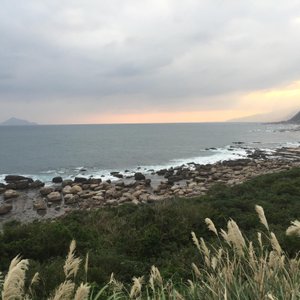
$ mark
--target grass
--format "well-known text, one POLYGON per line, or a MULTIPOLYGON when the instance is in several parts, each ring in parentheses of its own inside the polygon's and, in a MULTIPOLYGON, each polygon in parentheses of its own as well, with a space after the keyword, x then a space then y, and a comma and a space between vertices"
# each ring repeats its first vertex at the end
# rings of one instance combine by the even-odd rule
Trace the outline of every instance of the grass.
MULTIPOLYGON (((34 285, 32 299, 48 299, 62 282, 68 281, 64 270, 65 260, 65 251, 73 239, 77 241, 76 252, 81 261, 81 266, 71 280, 77 288, 83 283, 89 282, 91 290, 90 297, 95 297, 105 286, 98 299, 106 299, 113 295, 111 289, 115 290, 115 299, 129 299, 133 274, 138 278, 143 277, 142 292, 142 299, 159 299, 180 299, 179 293, 186 299, 201 299, 202 295, 212 297, 202 299, 218 299, 213 297, 214 293, 204 289, 203 282, 207 283, 212 274, 206 265, 208 258, 198 253, 192 242, 191 230, 195 231, 195 237, 203 237, 210 253, 210 265, 216 265, 217 249, 221 248, 229 254, 230 261, 236 263, 233 275, 241 274, 234 286, 226 286, 226 294, 221 282, 216 285, 227 299, 265 299, 263 298, 248 298, 245 293, 250 292, 244 279, 255 274, 246 263, 247 254, 242 258, 233 255, 233 250, 220 233, 220 228, 227 228, 224 232, 228 233, 228 220, 233 219, 240 225, 248 250, 251 240, 256 257, 269 260, 272 252, 271 231, 276 232, 279 246, 284 250, 285 261, 290 261, 295 258, 300 248, 300 239, 285 235, 286 229, 293 220, 300 219, 300 169, 258 177, 241 185, 230 188, 218 185, 211 189, 207 196, 191 199, 175 199, 152 205, 138 206, 129 205, 89 212, 76 212, 65 218, 51 222, 35 222, 24 225, 14 222, 5 225, 0 237, 0 267, 6 275, 11 260, 20 253, 29 260, 30 267, 26 274, 24 287, 27 294, 32 280, 37 272, 41 275, 39 283, 34 285), (155 283, 155 294, 149 281, 151 277, 149 273, 154 264, 159 270, 164 286, 159 288, 155 283), (258 221, 254 208, 256 203, 266 209, 269 231, 263 223, 258 221), (257 236, 257 231, 262 232, 264 254, 263 258, 257 236), (89 253, 88 273, 84 267, 85 257, 89 253), (234 298, 233 289, 237 293, 245 294, 242 298, 234 298), (214 220, 215 232, 207 229, 207 225, 212 229, 211 220, 214 220), (192 282, 195 290, 195 298, 190 293, 192 282), (195 266, 199 269, 202 277, 198 278, 195 266), (119 291, 121 281, 123 289, 119 291), (110 280, 112 272, 115 276, 110 280)), ((269 291, 274 299, 293 299, 283 298, 269 287, 269 291)), ((293 288, 297 290, 296 284, 299 280, 294 276, 288 280, 294 282, 293 288)), ((253 293, 256 286, 253 281, 250 287, 253 293)), ((260 211, 259 220, 264 221, 260 211)), ((214 282, 222 279, 215 277, 214 282)), ((292 270, 288 270, 290 277, 292 270)), ((230 227, 235 227, 233 222, 230 227)), ((283 282, 283 277, 279 278, 283 282)))
MULTIPOLYGON (((216 235, 217 244, 207 244, 203 238, 198 239, 195 233, 191 233, 192 239, 202 259, 198 264, 193 263, 192 267, 194 276, 185 283, 176 284, 171 280, 164 280, 157 267, 152 266, 149 276, 133 277, 131 288, 116 280, 112 274, 109 282, 100 289, 94 288, 86 282, 77 284, 75 279, 82 261, 75 253, 76 244, 74 240, 70 243, 70 248, 64 264, 64 281, 51 293, 48 299, 57 300, 61 299, 68 300, 74 299, 78 300, 117 299, 151 299, 155 300, 172 299, 205 299, 209 300, 230 299, 271 299, 298 299, 300 295, 300 259, 298 255, 291 259, 283 250, 274 233, 269 231, 269 226, 262 207, 256 206, 260 222, 265 226, 265 232, 258 232, 256 240, 250 242, 246 239, 235 221, 231 219, 227 224, 227 230, 217 230, 212 220, 206 219, 208 229, 216 235)), ((28 261, 17 256, 11 263, 1 288, 2 300, 17 299, 35 299, 34 285, 38 284, 37 275, 31 280, 30 286, 26 287, 25 275, 28 268, 28 261)), ((289 235, 300 235, 300 222, 296 220, 285 232, 289 235)), ((86 257, 85 270, 87 279, 88 267, 88 261, 86 257)))

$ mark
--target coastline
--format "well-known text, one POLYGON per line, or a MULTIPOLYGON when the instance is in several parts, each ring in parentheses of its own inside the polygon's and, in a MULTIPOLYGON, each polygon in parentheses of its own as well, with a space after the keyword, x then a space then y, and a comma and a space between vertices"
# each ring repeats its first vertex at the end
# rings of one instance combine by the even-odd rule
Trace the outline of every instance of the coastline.
POLYGON ((0 184, 0 223, 10 220, 18 220, 22 222, 30 222, 34 220, 50 219, 57 218, 76 210, 89 210, 107 206, 115 206, 130 203, 134 205, 145 204, 178 197, 187 198, 205 195, 213 185, 220 183, 230 186, 240 184, 251 178, 262 175, 288 170, 294 167, 300 167, 300 147, 296 148, 283 147, 272 152, 257 149, 253 152, 249 153, 247 158, 220 161, 212 164, 199 164, 194 162, 184 165, 162 169, 149 173, 137 172, 133 175, 125 176, 116 171, 111 174, 117 181, 105 180, 94 178, 77 177, 73 180, 56 177, 50 185, 27 177, 12 175, 6 177, 6 184, 0 184))

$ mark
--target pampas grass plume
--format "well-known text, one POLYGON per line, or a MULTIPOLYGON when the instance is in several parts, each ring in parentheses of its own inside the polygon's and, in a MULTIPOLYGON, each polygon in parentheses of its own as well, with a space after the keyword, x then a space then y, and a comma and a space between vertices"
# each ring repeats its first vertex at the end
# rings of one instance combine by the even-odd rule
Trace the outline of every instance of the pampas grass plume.
POLYGON ((28 267, 29 261, 24 259, 23 260, 18 256, 12 260, 7 274, 4 280, 2 294, 2 300, 22 299, 23 297, 24 292, 25 272, 27 271, 28 267))
POLYGON ((255 205, 255 209, 258 215, 260 222, 265 226, 268 231, 269 231, 269 226, 267 220, 265 216, 264 210, 261 206, 257 205, 255 205))
POLYGON ((296 221, 291 222, 291 226, 286 230, 286 235, 291 236, 295 235, 300 237, 300 222, 298 220, 294 220, 296 221))
POLYGON ((81 283, 81 284, 78 288, 75 294, 74 300, 87 300, 89 295, 90 287, 87 283, 85 284, 81 283))

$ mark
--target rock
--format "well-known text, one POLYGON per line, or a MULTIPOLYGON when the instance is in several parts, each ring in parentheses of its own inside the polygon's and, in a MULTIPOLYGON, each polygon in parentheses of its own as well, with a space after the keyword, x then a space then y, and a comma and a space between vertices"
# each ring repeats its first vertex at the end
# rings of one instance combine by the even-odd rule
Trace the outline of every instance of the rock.
POLYGON ((7 175, 4 180, 8 183, 9 183, 25 180, 29 182, 29 183, 33 182, 33 179, 28 177, 17 175, 7 175))
POLYGON ((78 202, 78 196, 76 195, 71 194, 67 194, 64 196, 64 200, 66 204, 73 204, 78 202))
POLYGON ((68 185, 72 186, 71 185, 73 184, 73 180, 69 179, 67 179, 62 182, 62 187, 64 187, 68 185))
POLYGON ((0 206, 0 215, 3 215, 9 213, 12 209, 12 205, 10 204, 4 204, 0 206))
POLYGON ((6 189, 2 187, 0 187, 0 194, 4 193, 6 189))
POLYGON ((36 199, 38 200, 34 201, 33 206, 36 210, 45 210, 47 209, 47 205, 45 201, 42 199, 36 199))
POLYGON ((133 204, 138 205, 141 203, 136 199, 135 199, 131 201, 133 204))
POLYGON ((81 192, 82 192, 82 188, 78 185, 75 185, 71 187, 70 192, 72 194, 77 194, 81 192))
POLYGON ((75 177, 74 182, 75 183, 87 183, 88 181, 88 179, 83 177, 75 177))
POLYGON ((71 186, 70 185, 66 185, 63 189, 62 192, 64 195, 67 194, 71 194, 71 186))
POLYGON ((56 178, 55 176, 52 180, 53 183, 62 183, 63 181, 62 177, 58 176, 56 178))
POLYGON ((15 181, 15 186, 17 187, 14 187, 18 190, 26 189, 29 188, 30 183, 29 182, 28 180, 21 180, 16 182, 15 181))
POLYGON ((108 205, 117 205, 118 203, 119 202, 115 199, 110 199, 112 200, 107 200, 106 203, 108 205))
POLYGON ((89 178, 88 181, 89 184, 95 184, 99 185, 102 181, 102 179, 100 178, 89 178))
POLYGON ((4 199, 8 199, 15 198, 19 196, 19 193, 14 190, 8 189, 10 190, 7 190, 5 191, 3 197, 4 195, 4 199))
POLYGON ((123 178, 123 175, 118 172, 111 172, 110 174, 115 177, 118 178, 123 178))
POLYGON ((183 180, 184 179, 180 176, 174 175, 169 177, 168 178, 168 183, 171 185, 175 183, 176 182, 183 180))
POLYGON ((37 188, 44 187, 45 183, 43 183, 43 182, 39 180, 35 180, 34 182, 30 184, 30 188, 34 188, 33 189, 37 188))
POLYGON ((142 173, 138 172, 134 174, 134 176, 135 180, 140 181, 141 180, 145 180, 146 179, 144 175, 142 173))
POLYGON ((54 188, 52 187, 44 187, 40 189, 40 193, 42 196, 46 196, 51 193, 54 192, 54 188))
POLYGON ((47 195, 47 199, 52 202, 57 202, 62 200, 61 194, 58 192, 52 192, 47 195))

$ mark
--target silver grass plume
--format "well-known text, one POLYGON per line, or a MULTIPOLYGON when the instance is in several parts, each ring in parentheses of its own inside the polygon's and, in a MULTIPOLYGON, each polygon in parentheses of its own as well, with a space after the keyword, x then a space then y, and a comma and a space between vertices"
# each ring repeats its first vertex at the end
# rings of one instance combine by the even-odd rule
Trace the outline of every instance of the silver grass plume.
POLYGON ((153 266, 151 267, 149 283, 151 287, 151 288, 154 292, 156 282, 161 288, 163 285, 163 280, 161 275, 157 267, 153 266))
POLYGON ((259 206, 260 205, 255 205, 255 209, 258 215, 260 222, 265 226, 268 231, 269 231, 269 226, 266 218, 265 215, 263 207, 259 206))
POLYGON ((200 253, 201 251, 201 249, 199 241, 195 233, 193 232, 191 232, 192 238, 193 241, 199 251, 200 253))
POLYGON ((209 230, 216 234, 218 237, 218 233, 216 228, 213 222, 210 218, 206 218, 205 221, 205 222, 207 225, 209 230))
POLYGON ((56 289, 55 294, 52 298, 49 298, 49 300, 67 300, 72 299, 72 298, 74 291, 75 285, 72 281, 68 280, 59 285, 60 286, 56 289))
POLYGON ((81 283, 81 284, 78 288, 75 294, 74 300, 88 300, 89 293, 90 289, 90 287, 86 282, 85 284, 81 283))
POLYGON ((286 235, 290 236, 297 235, 295 236, 300 236, 300 222, 297 220, 291 222, 291 226, 286 230, 286 235))
POLYGON ((228 223, 227 225, 228 229, 228 233, 227 233, 229 241, 231 242, 233 246, 237 251, 237 252, 239 255, 243 255, 243 250, 246 246, 246 244, 243 236, 237 224, 234 220, 231 219, 228 223))
POLYGON ((28 268, 29 261, 23 259, 23 260, 18 256, 12 260, 7 274, 5 277, 3 285, 2 296, 2 300, 12 300, 23 299, 24 289, 25 273, 28 268))
POLYGON ((78 271, 81 261, 81 259, 80 258, 76 258, 75 255, 76 243, 73 239, 70 245, 69 252, 66 259, 64 266, 64 271, 66 278, 67 279, 73 276, 75 277, 78 271))
POLYGON ((130 293, 130 298, 134 298, 138 297, 141 293, 142 286, 143 282, 143 277, 134 277, 133 279, 133 283, 130 293))
POLYGON ((273 249, 273 250, 277 252, 278 255, 281 255, 282 251, 281 247, 274 233, 272 231, 270 235, 271 235, 270 241, 273 249))

